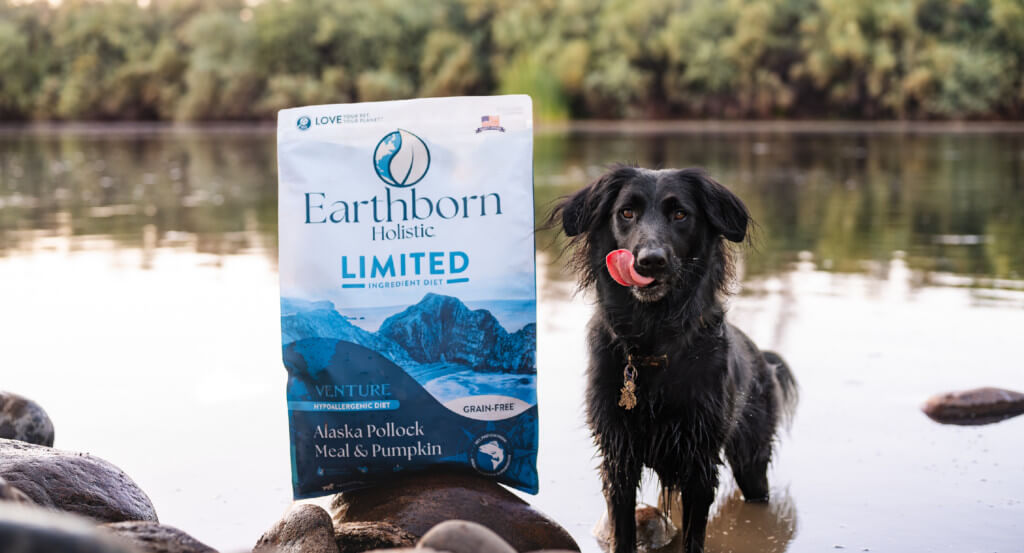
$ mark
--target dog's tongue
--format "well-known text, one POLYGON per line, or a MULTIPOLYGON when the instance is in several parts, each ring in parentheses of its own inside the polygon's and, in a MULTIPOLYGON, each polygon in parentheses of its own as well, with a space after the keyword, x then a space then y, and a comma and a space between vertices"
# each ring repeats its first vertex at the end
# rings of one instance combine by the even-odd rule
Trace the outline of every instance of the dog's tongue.
POLYGON ((606 257, 606 264, 611 277, 618 283, 624 286, 633 286, 644 287, 655 280, 637 273, 634 267, 634 257, 630 251, 622 249, 611 251, 606 257))

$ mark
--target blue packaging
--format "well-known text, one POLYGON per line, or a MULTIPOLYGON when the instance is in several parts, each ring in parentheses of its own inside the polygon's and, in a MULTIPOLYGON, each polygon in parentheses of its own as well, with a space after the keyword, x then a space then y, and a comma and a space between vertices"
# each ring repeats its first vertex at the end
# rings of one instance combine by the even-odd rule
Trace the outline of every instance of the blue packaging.
POLYGON ((529 493, 537 493, 536 307, 532 154, 532 108, 529 96, 443 98, 301 107, 278 112, 279 254, 283 359, 288 373, 287 391, 294 498, 301 499, 364 487, 393 478, 395 474, 444 465, 456 470, 473 471, 529 493))

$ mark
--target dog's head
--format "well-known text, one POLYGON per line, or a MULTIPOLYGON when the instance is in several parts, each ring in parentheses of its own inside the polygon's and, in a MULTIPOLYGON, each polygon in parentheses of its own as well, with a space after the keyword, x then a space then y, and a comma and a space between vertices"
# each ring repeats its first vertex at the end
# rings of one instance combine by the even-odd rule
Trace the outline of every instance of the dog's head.
POLYGON ((561 202, 552 214, 553 221, 560 216, 562 228, 578 248, 575 263, 584 284, 590 284, 603 276, 610 278, 604 270, 604 255, 614 250, 625 249, 632 253, 636 272, 655 281, 645 286, 631 286, 631 293, 641 302, 657 302, 682 283, 684 277, 698 266, 708 267, 708 256, 721 251, 721 238, 740 243, 745 239, 750 215, 741 199, 699 169, 657 170, 617 166, 592 183, 561 202))

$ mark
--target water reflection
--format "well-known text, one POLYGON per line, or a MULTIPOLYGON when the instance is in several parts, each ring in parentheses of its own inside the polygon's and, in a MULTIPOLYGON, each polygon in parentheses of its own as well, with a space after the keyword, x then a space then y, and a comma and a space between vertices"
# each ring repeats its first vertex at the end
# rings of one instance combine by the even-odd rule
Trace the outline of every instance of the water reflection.
MULTIPOLYGON (((760 224, 746 270, 748 275, 776 273, 795 260, 795 252, 810 251, 827 271, 864 272, 866 264, 887 262, 894 251, 903 251, 912 270, 1018 281, 1024 273, 1024 217, 1019 217, 1019 206, 1024 205, 1024 133, 978 134, 817 134, 753 133, 628 134, 555 132, 539 134, 536 139, 536 208, 540 219, 554 200, 596 177, 607 163, 626 160, 650 167, 703 166, 742 196, 760 224)), ((190 243, 200 252, 231 254, 257 247, 276 259, 276 162, 274 130, 264 127, 195 129, 170 132, 106 132, 100 129, 28 133, 0 132, 0 255, 28 247, 27 242, 69 231, 72 238, 102 235, 123 246, 144 246, 148 231, 155 245, 190 243)), ((542 235, 538 245, 552 250, 561 246, 551 235, 542 235)))
POLYGON ((761 226, 754 239, 758 255, 749 257, 748 275, 776 272, 793 260, 794 252, 809 251, 823 261, 824 269, 860 273, 864 261, 886 261, 894 250, 906 251, 908 265, 914 269, 1017 279, 1024 273, 1024 218, 1019 217, 1019 206, 1024 204, 1024 135, 760 134, 543 136, 537 138, 538 205, 543 205, 601 173, 601 165, 613 161, 635 161, 644 166, 702 166, 740 194, 761 226))
MULTIPOLYGON (((705 542, 706 550, 712 553, 782 553, 787 551, 797 532, 797 508, 787 488, 775 489, 769 503, 746 503, 739 490, 728 491, 728 484, 712 507, 707 525, 705 542)), ((636 509, 637 549, 642 553, 684 553, 682 506, 679 492, 659 494, 657 507, 641 504, 636 509)), ((592 532, 602 551, 610 553, 613 529, 605 513, 592 532)))
POLYGON ((120 247, 190 247, 198 253, 233 254, 256 248, 276 259, 276 172, 273 134, 255 129, 251 133, 219 132, 113 133, 109 135, 86 132, 29 134, 0 133, 0 256, 41 246, 37 241, 50 236, 67 236, 72 250, 85 246, 96 237, 103 237, 120 247))
POLYGON ((708 550, 723 553, 780 553, 787 550, 797 531, 797 509, 788 489, 776 490, 768 504, 754 504, 746 503, 738 491, 729 495, 709 521, 707 542, 708 550))
MULTIPOLYGON (((713 508, 707 527, 706 550, 715 553, 781 553, 787 550, 797 531, 797 508, 787 488, 774 489, 769 503, 746 503, 738 489, 720 497, 713 508)), ((681 502, 678 493, 659 502, 659 508, 667 514, 677 528, 682 528, 681 502)), ((658 553, 682 553, 681 537, 656 552, 658 553)))

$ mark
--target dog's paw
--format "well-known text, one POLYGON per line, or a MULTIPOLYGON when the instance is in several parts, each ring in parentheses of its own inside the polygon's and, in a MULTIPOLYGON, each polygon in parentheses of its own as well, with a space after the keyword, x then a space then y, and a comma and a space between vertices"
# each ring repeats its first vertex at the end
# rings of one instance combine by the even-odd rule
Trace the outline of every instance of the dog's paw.
MULTIPOLYGON (((641 505, 636 508, 635 514, 636 526, 636 550, 641 553, 662 548, 669 544, 676 536, 679 531, 667 515, 658 508, 648 505, 641 505)), ((593 529, 592 533, 604 550, 610 550, 614 535, 614 530, 606 512, 593 529)))

